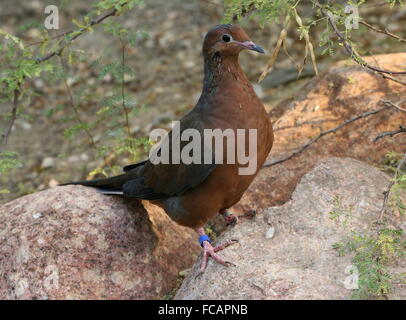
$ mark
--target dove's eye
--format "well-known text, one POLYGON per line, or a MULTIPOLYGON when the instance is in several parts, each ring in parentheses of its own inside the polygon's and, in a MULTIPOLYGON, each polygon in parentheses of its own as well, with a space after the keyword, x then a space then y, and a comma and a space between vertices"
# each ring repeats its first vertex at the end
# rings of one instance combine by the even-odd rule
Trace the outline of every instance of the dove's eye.
POLYGON ((230 42, 232 39, 231 35, 227 34, 225 34, 222 36, 222 40, 225 42, 230 42))

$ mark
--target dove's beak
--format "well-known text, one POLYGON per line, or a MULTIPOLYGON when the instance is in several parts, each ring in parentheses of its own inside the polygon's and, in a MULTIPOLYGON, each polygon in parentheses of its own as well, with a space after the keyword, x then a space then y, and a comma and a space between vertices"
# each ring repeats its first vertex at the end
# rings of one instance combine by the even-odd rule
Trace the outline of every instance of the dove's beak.
POLYGON ((257 45, 251 41, 246 41, 244 42, 240 42, 240 46, 241 45, 245 48, 249 50, 255 51, 260 53, 264 54, 265 52, 263 48, 257 45))

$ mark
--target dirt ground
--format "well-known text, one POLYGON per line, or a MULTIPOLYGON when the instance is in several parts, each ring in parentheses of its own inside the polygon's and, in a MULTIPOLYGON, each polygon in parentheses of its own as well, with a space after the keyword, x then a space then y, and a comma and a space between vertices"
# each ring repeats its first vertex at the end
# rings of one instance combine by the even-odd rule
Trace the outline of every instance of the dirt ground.
MULTIPOLYGON (((136 8, 121 17, 111 18, 122 22, 130 30, 146 29, 150 37, 140 41, 137 48, 126 47, 127 62, 135 71, 135 77, 126 83, 126 90, 136 97, 138 105, 146 105, 145 109, 129 121, 135 137, 146 136, 153 127, 169 126, 170 121, 178 119, 193 106, 199 97, 203 75, 201 44, 205 33, 213 26, 221 22, 223 11, 219 1, 148 0, 143 8, 136 8)), ((61 82, 50 87, 38 79, 33 79, 32 86, 41 95, 34 98, 17 120, 9 140, 9 149, 20 153, 24 166, 0 178, 1 189, 8 188, 12 193, 0 195, 0 203, 4 203, 20 196, 64 182, 83 178, 101 162, 89 144, 85 134, 80 132, 74 140, 65 140, 62 132, 73 122, 59 121, 70 111, 67 107, 49 117, 46 111, 60 104, 67 105, 69 100, 61 82)), ((19 35, 30 42, 35 40, 35 30, 19 31, 18 26, 34 20, 40 21, 44 18, 43 9, 48 1, 1 0, 0 5, 0 28, 19 35)), ((267 50, 268 55, 241 54, 241 63, 249 79, 255 83, 267 63, 280 31, 280 26, 276 24, 260 28, 256 19, 244 19, 241 23, 253 40, 267 50)), ((260 85, 256 83, 255 88, 269 110, 285 99, 292 99, 300 87, 307 82, 307 78, 272 88, 273 75, 282 75, 293 67, 284 53, 279 58, 273 74, 260 85)), ((102 53, 104 63, 120 58, 119 42, 103 32, 99 25, 94 33, 81 37, 75 42, 74 47, 85 51, 88 57, 96 59, 102 53)), ((384 36, 360 28, 358 38, 366 54, 376 54, 402 51, 401 44, 384 36)), ((392 12, 386 7, 371 7, 367 17, 368 21, 386 26, 394 33, 404 33, 405 7, 392 12)), ((106 79, 101 87, 96 88, 90 103, 79 104, 83 120, 92 119, 106 93, 112 90, 112 80, 106 79)), ((79 63, 69 70, 75 100, 81 83, 90 83, 98 75, 87 65, 79 63)), ((72 27, 71 18, 83 16, 88 10, 90 4, 80 1, 70 1, 61 11, 61 31, 72 27)), ((290 28, 288 45, 291 55, 299 61, 303 54, 304 42, 297 40, 296 28, 290 28)), ((332 62, 345 58, 345 53, 338 48, 334 56, 320 56, 321 49, 315 44, 318 62, 321 71, 332 62)), ((122 157, 113 160, 112 164, 127 165, 130 159, 122 157)), ((104 129, 98 126, 92 132, 96 139, 104 129)), ((10 105, 0 104, 1 113, 8 112, 10 105)))

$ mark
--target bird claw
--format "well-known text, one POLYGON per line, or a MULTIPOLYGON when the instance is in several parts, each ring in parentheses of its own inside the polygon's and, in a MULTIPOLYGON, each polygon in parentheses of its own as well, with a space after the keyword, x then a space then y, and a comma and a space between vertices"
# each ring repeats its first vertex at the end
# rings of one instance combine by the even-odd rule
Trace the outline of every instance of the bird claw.
POLYGON ((203 243, 203 255, 201 267, 199 272, 197 276, 199 276, 204 273, 205 270, 207 266, 209 256, 210 256, 217 262, 227 267, 232 266, 236 266, 235 264, 229 261, 227 261, 220 257, 216 252, 220 251, 229 246, 238 242, 238 240, 232 239, 220 245, 214 247, 209 243, 211 242, 205 241, 203 243))
POLYGON ((227 241, 221 245, 219 245, 213 248, 214 252, 216 252, 220 251, 229 246, 236 243, 238 243, 240 242, 236 239, 232 239, 228 241, 227 241))
POLYGON ((237 216, 228 211, 225 211, 221 212, 226 222, 226 225, 234 225, 238 223, 241 218, 252 218, 256 216, 257 212, 255 209, 252 209, 239 216, 237 216))
POLYGON ((257 215, 257 211, 254 209, 252 209, 248 211, 241 215, 240 218, 252 218, 256 216, 257 215))
POLYGON ((229 261, 225 261, 225 262, 228 268, 230 266, 236 267, 237 265, 229 261))
POLYGON ((238 219, 239 220, 237 216, 229 212, 227 212, 223 214, 223 216, 225 220, 227 226, 229 225, 236 224, 238 223, 238 219))

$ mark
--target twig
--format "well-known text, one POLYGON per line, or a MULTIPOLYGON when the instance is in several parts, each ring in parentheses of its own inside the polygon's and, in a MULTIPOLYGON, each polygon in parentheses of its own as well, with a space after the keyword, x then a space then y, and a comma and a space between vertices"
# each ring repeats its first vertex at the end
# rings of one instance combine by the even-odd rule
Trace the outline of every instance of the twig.
MULTIPOLYGON (((75 32, 77 33, 72 37, 66 40, 64 44, 59 47, 58 49, 54 50, 43 56, 36 59, 36 62, 39 63, 43 62, 55 56, 60 55, 64 48, 84 33, 91 27, 95 25, 99 24, 109 17, 117 15, 118 9, 114 8, 109 11, 90 21, 90 23, 86 26, 77 30, 70 30, 59 35, 59 37, 63 36, 67 36, 75 32)), ((124 7, 127 3, 123 3, 120 7, 124 7)))
POLYGON ((36 45, 41 44, 47 41, 54 40, 55 40, 69 34, 73 32, 75 30, 71 29, 73 30, 68 30, 60 33, 56 35, 49 38, 34 42, 28 44, 24 47, 30 47, 36 45))
MULTIPOLYGON (((89 131, 83 123, 79 112, 74 102, 73 95, 69 85, 65 76, 64 75, 63 79, 66 90, 68 94, 69 98, 70 105, 73 110, 75 114, 76 119, 79 124, 81 124, 83 130, 84 130, 88 137, 90 141, 90 143, 94 148, 97 152, 97 147, 96 145, 93 137, 89 131)), ((66 75, 67 71, 62 58, 60 55, 60 61, 64 74, 66 75)))
POLYGON ((352 59, 357 63, 373 71, 380 73, 388 74, 392 75, 399 74, 406 74, 406 71, 393 71, 381 69, 377 67, 371 65, 364 61, 351 45, 345 37, 339 30, 334 20, 331 12, 326 10, 321 6, 321 11, 327 18, 335 33, 352 59))
POLYGON ((382 78, 391 80, 398 83, 406 86, 406 82, 390 76, 386 74, 379 74, 383 77, 382 78))
POLYGON ((396 168, 394 176, 392 180, 389 184, 386 190, 383 192, 384 196, 383 204, 381 210, 378 221, 378 223, 381 223, 385 212, 387 207, 387 204, 391 190, 394 184, 395 184, 398 177, 398 175, 402 167, 406 162, 406 152, 396 168))
POLYGON ((11 119, 5 131, 2 135, 2 144, 0 148, 0 152, 4 150, 6 150, 5 149, 7 145, 9 136, 11 132, 16 119, 18 107, 18 100, 20 93, 21 92, 17 89, 14 90, 13 104, 11 114, 11 119))
POLYGON ((252 12, 256 10, 254 3, 251 3, 242 10, 240 15, 233 15, 232 20, 233 23, 236 23, 239 19, 239 18, 243 17, 252 12))
POLYGON ((398 41, 405 42, 406 42, 406 39, 402 38, 401 37, 394 34, 390 32, 386 29, 385 30, 379 29, 371 25, 365 21, 360 21, 359 23, 378 33, 381 33, 389 36, 398 40, 398 41))
POLYGON ((364 60, 362 58, 356 51, 344 36, 339 30, 334 20, 333 15, 330 11, 326 10, 321 4, 316 1, 312 1, 314 5, 318 7, 324 16, 326 16, 330 25, 333 27, 334 32, 337 36, 352 60, 353 60, 358 64, 371 70, 381 75, 384 79, 388 79, 396 82, 406 86, 406 82, 403 81, 390 76, 388 74, 392 75, 397 74, 406 74, 406 71, 391 71, 378 68, 369 64, 364 60))
POLYGON ((122 81, 121 86, 122 104, 122 108, 125 116, 127 132, 129 138, 131 136, 131 132, 129 122, 129 116, 128 112, 126 108, 125 97, 125 49, 126 45, 124 41, 120 38, 122 58, 122 81))
POLYGON ((327 134, 334 133, 345 126, 355 121, 378 113, 388 108, 387 104, 384 107, 371 111, 366 112, 356 116, 348 120, 347 120, 335 128, 323 131, 316 137, 310 140, 305 144, 297 150, 290 154, 290 155, 278 160, 275 160, 269 163, 263 165, 265 166, 262 167, 270 167, 275 165, 286 161, 294 157, 302 152, 306 149, 311 145, 327 134))
POLYGON ((381 102, 382 102, 386 105, 394 108, 402 112, 405 112, 406 114, 406 109, 404 109, 401 107, 388 100, 383 100, 382 98, 381 102))
POLYGON ((374 141, 372 142, 376 142, 382 138, 388 136, 392 137, 400 133, 406 133, 406 127, 402 125, 399 126, 401 127, 397 130, 393 131, 384 132, 380 134, 372 140, 374 141))
POLYGON ((108 165, 115 159, 116 155, 115 151, 112 151, 109 155, 105 156, 104 157, 104 161, 98 165, 95 169, 90 172, 86 178, 86 180, 93 180, 96 175, 100 171, 107 165, 108 165))

